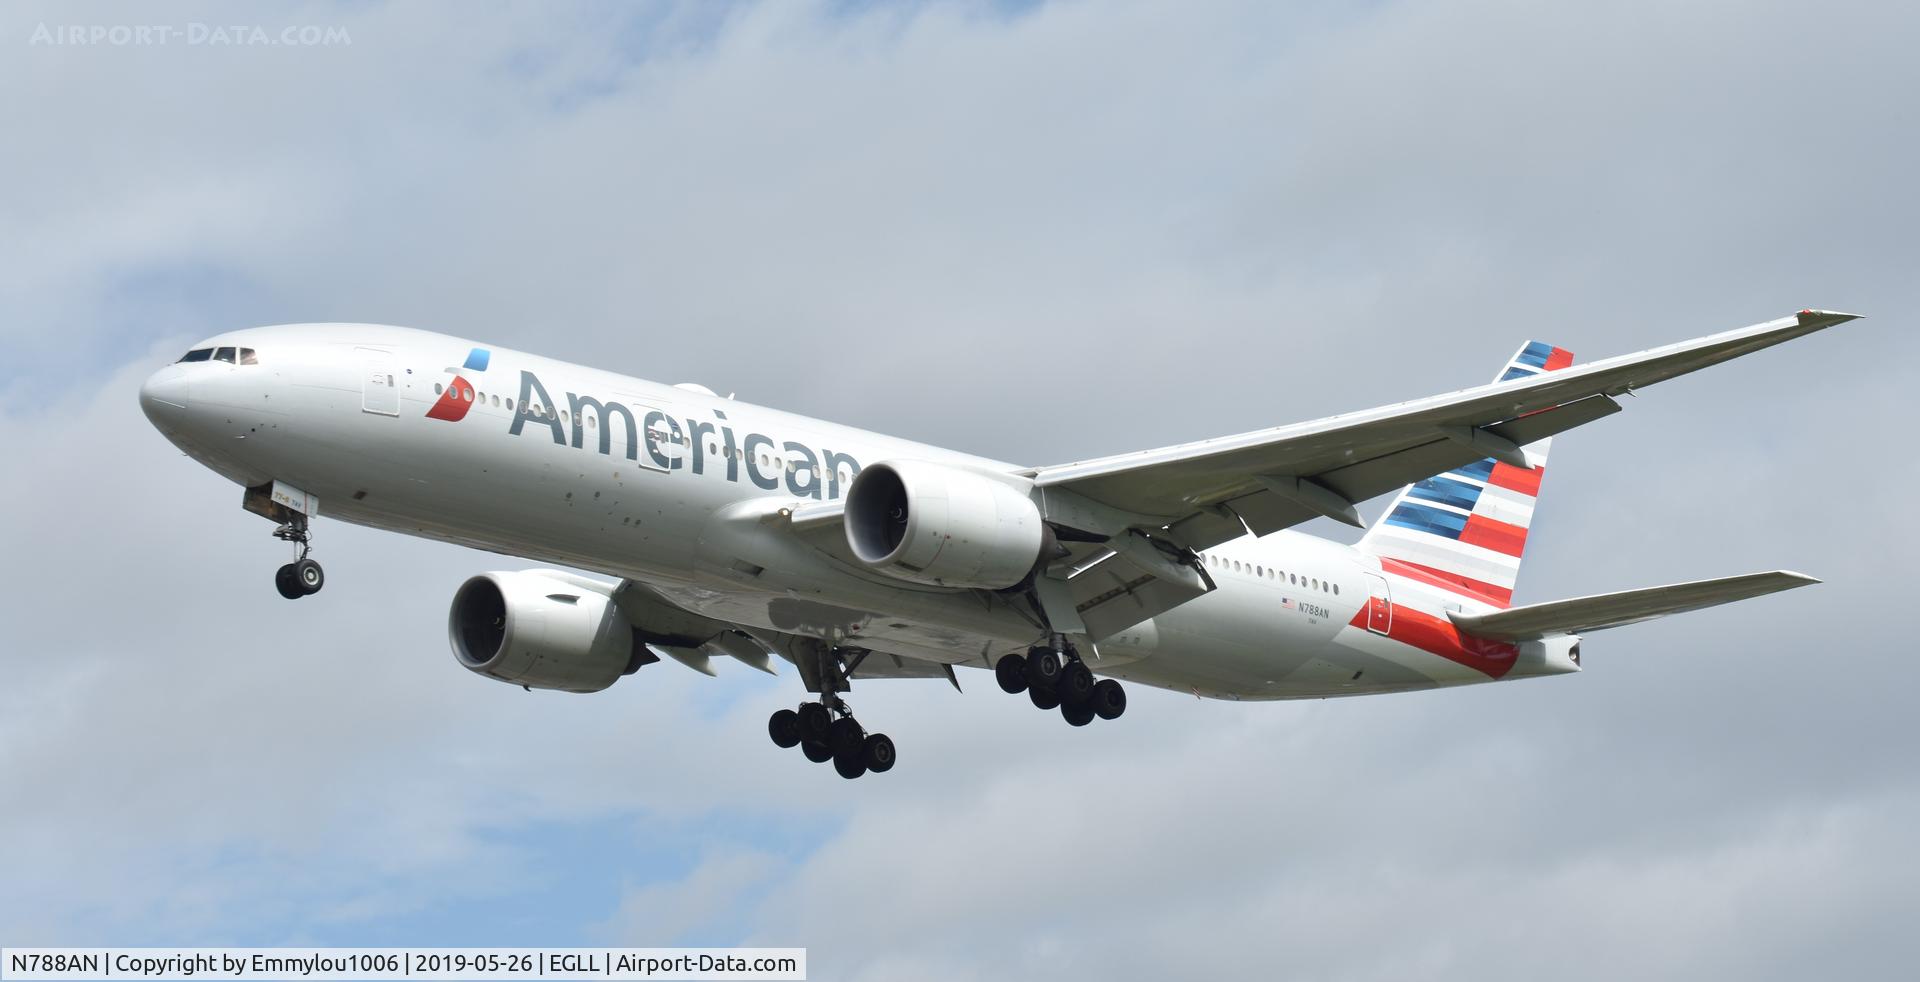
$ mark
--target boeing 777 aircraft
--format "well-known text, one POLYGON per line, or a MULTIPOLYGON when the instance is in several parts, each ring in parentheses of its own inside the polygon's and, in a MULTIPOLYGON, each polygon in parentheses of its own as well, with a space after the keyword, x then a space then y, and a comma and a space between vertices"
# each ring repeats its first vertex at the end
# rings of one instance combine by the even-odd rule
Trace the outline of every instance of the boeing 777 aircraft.
POLYGON ((319 592, 325 579, 308 541, 316 515, 616 577, 616 582, 550 569, 480 573, 456 589, 447 625, 456 660, 472 672, 526 687, 592 693, 665 658, 710 675, 717 655, 771 672, 775 655, 793 664, 812 699, 771 714, 771 739, 851 778, 894 766, 893 741, 860 726, 842 695, 856 679, 956 677, 956 665, 993 670, 1000 687, 1081 726, 1125 711, 1123 680, 1212 698, 1266 700, 1370 694, 1579 672, 1582 634, 1818 582, 1798 573, 1774 571, 1513 607, 1511 600, 1552 436, 1619 411, 1617 396, 1853 319, 1852 315, 1809 310, 1758 325, 1576 367, 1569 352, 1538 340, 1524 345, 1490 384, 1343 416, 1042 468, 1000 462, 722 398, 697 384, 666 385, 421 330, 363 324, 308 324, 239 330, 208 339, 150 377, 139 394, 145 414, 175 446, 244 488, 243 507, 273 521, 297 554, 275 577, 289 600, 319 592), (1355 504, 1399 489, 1384 516, 1351 547, 1291 530, 1316 516, 1362 526, 1355 504))

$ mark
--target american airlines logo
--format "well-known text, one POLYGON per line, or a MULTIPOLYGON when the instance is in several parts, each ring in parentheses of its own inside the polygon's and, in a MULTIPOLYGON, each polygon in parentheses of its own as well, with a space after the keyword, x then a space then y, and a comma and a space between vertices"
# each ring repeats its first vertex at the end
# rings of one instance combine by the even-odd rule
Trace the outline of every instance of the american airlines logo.
MULTIPOLYGON (((427 412, 427 418, 456 422, 464 419, 475 401, 475 389, 463 375, 456 374, 439 399, 427 412)), ((490 350, 476 347, 472 349, 462 367, 463 371, 484 372, 490 361, 490 350)))
MULTIPOLYGON (((590 440, 599 454, 613 456, 616 432, 625 438, 619 442, 627 460, 639 462, 643 447, 650 468, 668 472, 684 470, 698 476, 724 467, 724 480, 737 483, 743 478, 767 492, 783 489, 796 497, 837 499, 862 465, 851 455, 790 440, 780 441, 756 431, 738 435, 722 409, 711 410, 713 419, 678 418, 658 408, 644 407, 641 416, 624 403, 566 392, 566 412, 556 411, 556 402, 535 374, 523 369, 508 433, 513 436, 546 430, 557 445, 587 450, 590 440)), ((462 421, 478 399, 465 373, 485 371, 490 359, 488 350, 476 348, 426 415, 430 419, 462 421)))

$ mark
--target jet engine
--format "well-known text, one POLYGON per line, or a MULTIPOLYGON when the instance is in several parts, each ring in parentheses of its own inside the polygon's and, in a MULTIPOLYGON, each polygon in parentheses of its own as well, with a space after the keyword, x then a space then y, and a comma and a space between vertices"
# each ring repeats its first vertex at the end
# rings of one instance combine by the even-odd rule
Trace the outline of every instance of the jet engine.
POLYGON ((576 692, 600 691, 653 658, 636 638, 634 628, 610 598, 610 586, 555 571, 486 572, 468 579, 455 594, 449 614, 450 640, 458 662, 473 672, 516 685, 576 692))
POLYGON ((904 580, 937 586, 1001 589, 1020 584, 1040 560, 1046 529, 1039 510, 1023 491, 1002 478, 930 462, 894 460, 873 464, 859 471, 848 491, 843 518, 848 542, 855 557, 872 568, 904 580))

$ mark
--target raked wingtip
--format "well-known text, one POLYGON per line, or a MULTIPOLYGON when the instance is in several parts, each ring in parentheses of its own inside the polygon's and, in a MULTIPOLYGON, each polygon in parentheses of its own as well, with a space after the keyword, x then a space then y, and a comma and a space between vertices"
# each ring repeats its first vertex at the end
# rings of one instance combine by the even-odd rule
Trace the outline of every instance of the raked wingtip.
POLYGON ((1833 326, 1850 321, 1861 319, 1864 315, 1841 312, 1812 309, 1803 309, 1795 315, 1802 326, 1819 329, 1833 326))

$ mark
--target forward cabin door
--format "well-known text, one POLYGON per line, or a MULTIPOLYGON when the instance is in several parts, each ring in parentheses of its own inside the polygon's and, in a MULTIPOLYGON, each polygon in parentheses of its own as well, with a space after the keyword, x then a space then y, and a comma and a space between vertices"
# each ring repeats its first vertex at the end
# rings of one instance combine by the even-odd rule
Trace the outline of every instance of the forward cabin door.
POLYGON ((1392 618, 1392 606, 1388 582, 1384 577, 1374 574, 1366 574, 1370 590, 1368 605, 1367 627, 1369 631, 1383 636, 1389 634, 1392 618))
POLYGON ((395 417, 399 415, 400 397, 392 352, 369 348, 357 348, 356 352, 362 368, 363 411, 372 414, 395 417))

